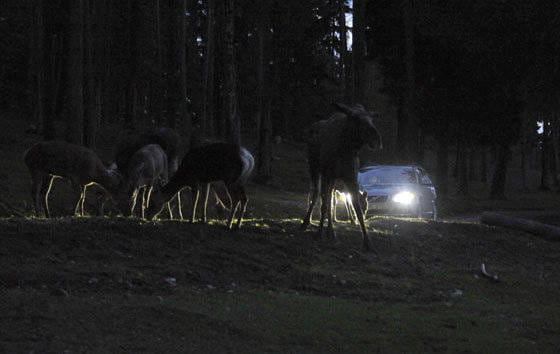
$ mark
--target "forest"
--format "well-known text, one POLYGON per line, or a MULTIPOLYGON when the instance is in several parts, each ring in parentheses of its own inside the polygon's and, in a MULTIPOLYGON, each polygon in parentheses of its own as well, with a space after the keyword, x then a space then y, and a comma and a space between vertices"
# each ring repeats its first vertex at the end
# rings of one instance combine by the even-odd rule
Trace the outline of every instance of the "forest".
MULTIPOLYGON (((271 351, 275 352, 388 351, 548 351, 558 348, 560 273, 560 103, 560 3, 516 0, 258 0, 3 0, 0 6, 0 200, 0 336, 0 351, 171 352, 271 351), (29 194, 38 189, 28 161, 30 148, 40 142, 64 141, 91 150, 108 172, 130 149, 163 128, 178 135, 176 151, 163 145, 170 171, 187 179, 181 159, 197 159, 227 171, 232 170, 229 146, 240 146, 243 190, 223 179, 234 203, 240 202, 239 231, 230 231, 236 207, 220 204, 220 189, 214 190, 206 224, 206 201, 202 224, 194 217, 202 179, 183 193, 184 215, 160 219, 145 203, 148 218, 119 216, 119 192, 103 186, 114 198, 105 215, 97 211, 104 192, 82 193, 76 206, 76 191, 56 181, 50 199, 51 219, 41 217, 29 194), (438 218, 429 219, 361 214, 358 194, 352 194, 357 220, 335 222, 338 238, 319 238, 307 195, 313 193, 312 132, 325 120, 358 112, 371 118, 380 150, 359 149, 359 166, 400 165, 421 166, 431 177, 437 193, 438 218), (486 221, 500 218, 483 212, 501 212, 526 227, 503 228, 486 221), (197 152, 221 143, 221 156, 197 152), (227 222, 216 216, 222 208, 233 213, 227 222)), ((152 204, 161 208, 169 190, 155 187, 152 204)), ((315 143, 321 145, 329 134, 317 134, 315 143)), ((50 159, 36 155, 38 165, 50 159)))

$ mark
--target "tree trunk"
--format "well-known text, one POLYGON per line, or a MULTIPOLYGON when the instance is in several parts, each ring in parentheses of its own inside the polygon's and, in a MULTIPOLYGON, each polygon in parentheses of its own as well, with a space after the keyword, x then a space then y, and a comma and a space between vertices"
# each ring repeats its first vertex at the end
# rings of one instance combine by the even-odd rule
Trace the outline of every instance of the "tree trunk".
POLYGON ((124 123, 127 128, 131 129, 135 128, 137 116, 137 91, 139 51, 138 49, 139 41, 138 35, 139 17, 139 5, 137 1, 133 0, 128 0, 128 65, 129 72, 127 85, 125 107, 125 119, 124 123))
POLYGON ((549 191, 550 189, 547 182, 548 169, 549 145, 547 121, 543 119, 543 132, 541 135, 542 142, 541 145, 541 181, 539 189, 545 191, 549 191))
POLYGON ((339 67, 342 96, 344 102, 350 102, 352 99, 351 95, 352 95, 350 88, 351 88, 351 84, 348 79, 351 77, 349 61, 348 54, 348 43, 347 38, 348 28, 346 22, 346 14, 347 8, 345 4, 345 0, 340 0, 339 3, 338 22, 340 39, 339 44, 340 44, 338 50, 340 54, 339 67))
POLYGON ((169 39, 170 39, 168 64, 170 73, 168 91, 169 98, 168 111, 168 125, 172 128, 180 128, 184 133, 191 134, 191 121, 186 112, 186 78, 185 74, 186 70, 186 44, 185 40, 186 36, 186 23, 185 19, 186 5, 186 0, 171 0, 171 6, 169 15, 170 27, 169 39))
POLYGON ((70 22, 68 55, 67 60, 67 91, 66 95, 67 99, 66 114, 66 121, 67 125, 66 132, 66 137, 69 142, 82 145, 84 117, 83 86, 83 51, 84 47, 83 42, 83 34, 84 30, 83 25, 84 5, 83 0, 75 0, 70 2, 70 22))
POLYGON ((224 43, 225 47, 224 56, 224 72, 225 70, 224 87, 225 98, 224 106, 226 115, 225 118, 226 128, 225 132, 226 136, 224 138, 231 143, 240 144, 240 125, 239 118, 237 114, 237 92, 236 88, 237 84, 236 71, 235 38, 235 0, 224 0, 223 4, 224 8, 224 18, 225 22, 224 35, 224 43))
POLYGON ((490 199, 506 199, 505 192, 506 181, 507 173, 507 164, 509 160, 510 156, 510 151, 509 146, 498 145, 497 150, 496 166, 492 180, 490 194, 490 199))
POLYGON ((85 81, 84 110, 84 128, 83 141, 85 146, 94 149, 95 145, 97 126, 96 87, 94 67, 94 46, 92 28, 94 19, 93 14, 93 9, 95 5, 90 2, 90 0, 84 0, 85 9, 84 13, 85 33, 84 37, 85 41, 85 60, 84 77, 85 81))
POLYGON ((481 217, 481 221, 486 224, 500 226, 518 230, 522 230, 542 237, 549 240, 556 241, 560 241, 560 227, 555 226, 517 217, 509 216, 496 213, 484 212, 481 217))
POLYGON ((488 152, 486 147, 483 147, 481 151, 480 170, 480 181, 485 183, 487 182, 488 174, 487 163, 488 165, 487 156, 488 152))
POLYGON ((265 53, 265 47, 268 42, 269 24, 269 4, 268 0, 263 0, 261 7, 261 15, 258 22, 258 51, 257 74, 257 121, 259 129, 257 169, 259 175, 266 178, 271 175, 271 159, 272 151, 271 138, 272 130, 269 111, 269 104, 270 100, 267 90, 266 76, 267 56, 265 53))
POLYGON ((35 107, 34 113, 34 120, 38 131, 43 132, 43 135, 47 135, 44 130, 46 116, 44 107, 45 99, 45 89, 44 84, 45 74, 44 51, 44 44, 45 36, 43 10, 43 0, 38 0, 34 2, 33 29, 32 41, 30 57, 31 55, 31 74, 32 72, 30 83, 33 96, 31 103, 31 107, 35 107))
POLYGON ((405 55, 406 81, 403 110, 406 118, 407 131, 408 135, 403 143, 407 148, 407 158, 413 161, 418 161, 420 157, 419 131, 419 127, 415 110, 416 99, 415 64, 415 49, 414 36, 415 28, 414 7, 413 0, 403 0, 403 17, 405 32, 405 55))
POLYGON ((468 153, 464 141, 461 139, 459 139, 457 148, 458 150, 457 156, 458 160, 457 162, 458 166, 458 194, 464 196, 469 195, 469 183, 467 167, 468 165, 468 153))
POLYGON ((363 103, 364 97, 364 64, 366 52, 365 30, 366 14, 366 0, 353 0, 353 28, 352 32, 353 36, 352 53, 352 103, 363 103))
POLYGON ((475 160, 476 154, 475 155, 476 149, 472 148, 468 150, 469 159, 468 157, 468 178, 471 182, 476 180, 476 168, 475 170, 476 158, 475 160))
POLYGON ((214 106, 215 102, 214 89, 214 78, 215 72, 214 68, 215 62, 215 17, 216 5, 215 0, 207 0, 207 12, 206 35, 205 42, 204 65, 204 77, 203 82, 204 94, 203 98, 202 131, 205 136, 214 135, 215 131, 214 124, 214 106))
POLYGON ((449 162, 449 154, 448 143, 446 136, 447 131, 442 131, 439 135, 437 153, 437 170, 436 175, 438 191, 438 199, 446 199, 449 193, 448 184, 449 162))

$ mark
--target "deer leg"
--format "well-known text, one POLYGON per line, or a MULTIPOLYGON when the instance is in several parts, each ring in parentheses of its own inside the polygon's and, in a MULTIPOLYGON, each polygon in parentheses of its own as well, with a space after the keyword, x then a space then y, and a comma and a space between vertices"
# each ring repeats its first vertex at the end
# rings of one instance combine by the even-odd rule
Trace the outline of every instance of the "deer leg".
POLYGON ((136 206, 137 200, 138 195, 139 191, 140 188, 136 188, 133 192, 132 199, 132 203, 130 215, 134 215, 134 211, 136 206))
POLYGON ((347 180, 347 185, 353 200, 357 201, 353 205, 362 233, 363 239, 363 245, 364 249, 368 251, 372 250, 371 242, 368 236, 364 221, 364 216, 361 205, 359 201, 360 194, 358 186, 354 179, 348 182, 347 180))
POLYGON ((170 220, 173 219, 173 213, 171 203, 171 201, 167 202, 166 201, 166 206, 168 211, 170 220))
POLYGON ((33 202, 35 210, 35 215, 40 218, 44 212, 46 216, 46 210, 44 207, 45 202, 44 191, 45 182, 49 175, 39 174, 32 174, 32 182, 31 195, 33 202))
POLYGON ((79 191, 79 197, 75 207, 74 214, 74 216, 81 216, 80 212, 81 208, 82 201, 83 197, 83 189, 82 187, 78 185, 73 183, 74 189, 79 191))
POLYGON ((239 206, 240 208, 236 226, 236 229, 240 229, 242 222, 243 217, 245 213, 248 200, 246 194, 245 190, 243 186, 235 186, 235 192, 236 198, 238 201, 235 207, 239 206))
POLYGON ((210 183, 207 183, 205 187, 205 195, 203 207, 203 222, 206 223, 207 219, 207 207, 210 189, 210 183))
POLYGON ((177 193, 177 206, 180 220, 184 220, 183 214, 182 211, 181 191, 180 189, 177 193))
POLYGON ((326 217, 328 223, 328 227, 332 227, 331 210, 330 206, 332 194, 332 190, 333 182, 329 181, 325 183, 325 180, 321 187, 321 214, 318 237, 322 237, 324 234, 324 230, 323 226, 326 217))
POLYGON ((86 198, 87 189, 87 185, 85 185, 84 184, 83 189, 81 204, 81 216, 84 216, 85 214, 85 210, 84 206, 86 198))
POLYGON ((193 192, 194 196, 193 207, 192 213, 191 222, 194 223, 196 219, 196 210, 200 193, 200 186, 196 185, 198 186, 195 186, 193 192))
POLYGON ((327 210, 326 212, 326 216, 328 219, 328 225, 327 229, 328 235, 334 239, 336 239, 336 235, 334 229, 333 221, 332 217, 333 213, 332 208, 332 202, 331 204, 332 199, 330 197, 332 196, 334 188, 334 182, 328 185, 328 189, 326 192, 328 197, 328 202, 326 206, 327 210))
POLYGON ((311 189, 308 198, 308 208, 301 227, 301 231, 305 231, 310 223, 311 222, 312 214, 314 208, 318 197, 319 192, 320 178, 318 178, 314 180, 313 179, 311 189))

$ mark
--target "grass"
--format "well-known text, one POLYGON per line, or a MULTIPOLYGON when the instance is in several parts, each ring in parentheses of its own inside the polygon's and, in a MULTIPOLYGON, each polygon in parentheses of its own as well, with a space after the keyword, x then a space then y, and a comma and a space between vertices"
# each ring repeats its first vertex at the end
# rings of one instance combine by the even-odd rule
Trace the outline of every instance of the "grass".
MULTIPOLYGON (((298 230, 306 203, 307 179, 301 145, 286 143, 275 145, 273 171, 282 176, 270 186, 250 185, 248 215, 241 232, 226 232, 222 219, 213 219, 208 225, 166 220, 151 222, 119 217, 61 217, 48 220, 30 217, 27 172, 21 161, 22 151, 33 143, 33 137, 24 137, 22 123, 0 132, 9 144, 0 154, 6 164, 0 179, 0 200, 27 216, 0 218, 0 352, 408 352, 555 352, 560 346, 560 244, 540 239, 526 233, 471 223, 437 222, 379 216, 367 219, 374 252, 362 252, 360 229, 346 222, 336 223, 337 241, 326 239, 316 240, 316 225, 305 232, 298 230), (499 275, 500 282, 490 281, 479 272, 483 262, 490 273, 499 275)), ((448 216, 486 210, 514 210, 557 207, 556 194, 511 194, 508 201, 453 197, 442 209, 448 216)), ((62 182, 58 182, 51 203, 57 215, 68 215, 77 196, 62 182)), ((481 187, 473 184, 473 195, 484 195, 481 187)), ((554 222, 554 216, 544 220, 554 222)))

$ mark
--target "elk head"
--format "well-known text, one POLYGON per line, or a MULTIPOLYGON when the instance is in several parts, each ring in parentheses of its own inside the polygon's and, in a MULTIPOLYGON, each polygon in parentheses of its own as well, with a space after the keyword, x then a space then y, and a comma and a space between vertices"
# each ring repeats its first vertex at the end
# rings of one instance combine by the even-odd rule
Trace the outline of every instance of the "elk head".
POLYGON ((382 141, 381 136, 374 123, 375 120, 379 119, 379 113, 372 111, 367 111, 361 104, 357 104, 350 106, 340 103, 335 103, 334 105, 337 110, 347 115, 348 119, 353 123, 358 134, 363 143, 367 145, 370 150, 382 150, 382 141))

